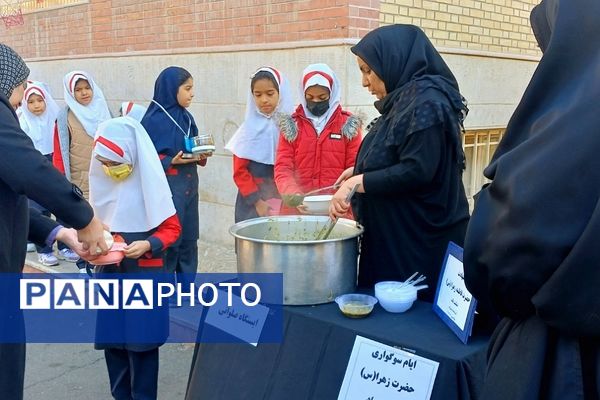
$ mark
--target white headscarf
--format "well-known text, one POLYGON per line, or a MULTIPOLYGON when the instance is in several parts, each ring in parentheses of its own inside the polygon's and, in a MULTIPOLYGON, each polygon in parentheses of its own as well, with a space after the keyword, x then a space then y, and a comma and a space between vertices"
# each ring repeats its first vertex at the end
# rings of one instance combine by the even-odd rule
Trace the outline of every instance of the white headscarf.
POLYGON ((303 72, 300 84, 300 91, 301 103, 306 116, 312 123, 319 135, 339 105, 341 100, 341 88, 339 80, 331 68, 322 62, 317 64, 312 64, 305 68, 303 72), (308 110, 305 95, 305 90, 314 85, 324 86, 330 90, 329 107, 328 111, 320 117, 314 115, 308 110))
POLYGON ((29 81, 27 88, 24 93, 24 98, 18 113, 21 128, 32 140, 36 149, 45 155, 49 154, 53 152, 53 135, 55 122, 60 109, 58 105, 52 97, 46 84, 38 81, 29 81), (37 116, 30 112, 27 105, 28 98, 34 94, 41 96, 46 105, 46 109, 41 115, 37 116))
POLYGON ((275 79, 279 87, 279 102, 274 112, 271 116, 266 116, 260 112, 255 103, 251 87, 249 87, 245 117, 244 121, 224 148, 230 151, 238 157, 251 160, 265 164, 274 165, 276 151, 279 139, 279 129, 276 122, 273 117, 277 113, 283 113, 290 114, 293 110, 293 101, 289 83, 279 71, 271 67, 261 67, 253 74, 251 78, 259 72, 263 71, 271 74, 275 79))
POLYGON ((95 140, 89 175, 90 199, 97 216, 115 232, 148 232, 176 213, 172 199, 172 195, 156 150, 146 131, 140 123, 131 117, 118 117, 104 122, 99 125, 95 140), (97 155, 121 163, 133 165, 132 173, 123 181, 117 182, 105 174, 101 163, 94 157, 97 155))
POLYGON ((69 108, 75 115, 89 136, 94 137, 99 124, 111 118, 109 109, 103 93, 100 87, 96 85, 90 74, 83 71, 73 71, 65 75, 63 82, 65 101, 69 108), (75 84, 81 79, 87 80, 93 91, 92 101, 86 107, 77 102, 74 96, 75 84))
POLYGON ((129 101, 121 103, 121 110, 122 116, 128 116, 135 119, 140 123, 142 119, 147 110, 147 108, 141 105, 129 101))

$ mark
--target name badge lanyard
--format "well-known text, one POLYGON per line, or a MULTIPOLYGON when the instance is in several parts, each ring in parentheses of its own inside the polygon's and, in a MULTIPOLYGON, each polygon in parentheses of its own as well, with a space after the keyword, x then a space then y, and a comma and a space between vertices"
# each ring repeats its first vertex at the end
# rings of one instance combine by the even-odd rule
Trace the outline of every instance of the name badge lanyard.
MULTIPOLYGON (((159 103, 153 99, 152 102, 161 108, 161 109, 172 121, 182 132, 184 134, 185 138, 189 138, 190 137, 191 127, 191 119, 188 117, 189 124, 187 134, 181 127, 177 122, 163 106, 159 103)), ((187 114, 187 109, 186 112, 187 114)))

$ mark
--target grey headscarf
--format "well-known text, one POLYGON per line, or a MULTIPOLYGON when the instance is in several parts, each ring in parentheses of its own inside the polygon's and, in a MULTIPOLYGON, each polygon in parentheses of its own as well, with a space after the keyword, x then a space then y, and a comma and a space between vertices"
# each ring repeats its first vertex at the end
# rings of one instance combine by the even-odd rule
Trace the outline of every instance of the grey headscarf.
POLYGON ((4 44, 0 43, 0 93, 4 94, 8 98, 10 97, 13 91, 17 86, 25 81, 29 75, 30 71, 21 57, 11 48, 4 44))

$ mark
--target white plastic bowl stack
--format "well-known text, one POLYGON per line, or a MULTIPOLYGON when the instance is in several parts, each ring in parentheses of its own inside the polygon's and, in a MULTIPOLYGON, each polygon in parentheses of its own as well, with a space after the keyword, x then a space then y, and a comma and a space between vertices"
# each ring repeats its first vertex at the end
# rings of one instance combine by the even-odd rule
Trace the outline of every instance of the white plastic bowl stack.
POLYGON ((306 196, 303 201, 303 205, 307 206, 307 211, 312 214, 320 215, 324 215, 328 214, 329 210, 329 206, 333 195, 314 195, 312 196, 306 196))
POLYGON ((376 284, 375 287, 375 296, 378 300, 380 304, 387 312, 398 313, 404 312, 411 308, 414 302, 417 298, 417 289, 412 285, 396 281, 384 281, 376 284))

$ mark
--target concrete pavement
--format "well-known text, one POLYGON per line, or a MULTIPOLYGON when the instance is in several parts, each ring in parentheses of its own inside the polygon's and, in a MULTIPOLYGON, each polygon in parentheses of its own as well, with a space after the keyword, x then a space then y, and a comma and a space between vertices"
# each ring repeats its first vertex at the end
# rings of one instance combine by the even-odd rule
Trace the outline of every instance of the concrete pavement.
MULTIPOLYGON (((27 344, 27 355, 24 400, 76 400, 87 399, 94 400, 111 399, 108 377, 103 351, 94 350, 93 344, 27 344)), ((160 349, 160 360, 158 390, 158 399, 171 400, 184 400, 185 392, 194 348, 194 344, 165 344, 160 349)))
MULTIPOLYGON (((198 242, 199 251, 198 270, 200 272, 208 273, 212 272, 219 273, 236 273, 236 257, 234 249, 234 241, 232 237, 231 246, 225 246, 212 244, 204 242, 198 242)), ((74 273, 78 271, 74 263, 66 262, 61 259, 58 266, 47 267, 39 264, 36 252, 29 252, 27 255, 25 264, 29 266, 44 272, 53 273, 74 273)))
MULTIPOLYGON (((107 372, 103 352, 94 349, 91 343, 84 344, 28 344, 25 383, 25 400, 50 400, 111 399, 107 372)), ((158 399, 179 400, 184 398, 194 348, 194 344, 164 344, 160 350, 160 364, 158 390, 158 399)), ((199 243, 199 272, 236 272, 236 262, 232 239, 231 247, 217 246, 205 243, 199 243)), ((79 271, 74 263, 62 261, 58 266, 48 267, 41 265, 37 259, 37 253, 27 253, 26 272, 73 273, 79 271)))

